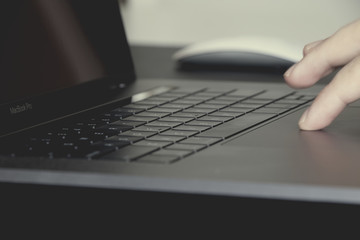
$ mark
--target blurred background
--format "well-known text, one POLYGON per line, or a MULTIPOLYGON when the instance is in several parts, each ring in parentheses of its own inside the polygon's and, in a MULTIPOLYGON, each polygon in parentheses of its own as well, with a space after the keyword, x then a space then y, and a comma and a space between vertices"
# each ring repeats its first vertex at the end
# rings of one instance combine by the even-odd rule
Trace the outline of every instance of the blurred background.
POLYGON ((121 4, 121 9, 127 34, 130 44, 137 45, 180 46, 196 42, 220 38, 235 37, 246 35, 264 36, 281 38, 293 43, 301 45, 329 36, 342 26, 360 17, 360 0, 354 0, 119 0, 121 4))

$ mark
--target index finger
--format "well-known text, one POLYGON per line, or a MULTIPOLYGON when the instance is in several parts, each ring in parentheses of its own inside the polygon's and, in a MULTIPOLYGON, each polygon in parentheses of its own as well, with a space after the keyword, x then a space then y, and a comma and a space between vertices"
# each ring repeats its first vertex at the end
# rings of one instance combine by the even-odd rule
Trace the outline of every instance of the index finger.
POLYGON ((304 113, 299 122, 300 128, 304 130, 316 130, 321 129, 329 125, 340 113, 346 106, 348 104, 360 98, 360 56, 354 59, 342 69, 337 74, 334 78, 318 95, 308 110, 304 113))
POLYGON ((284 74, 284 78, 290 86, 297 88, 302 88, 311 86, 324 76, 328 74, 336 67, 344 65, 360 54, 360 19, 345 26, 330 37, 320 42, 311 48, 311 51, 307 52, 302 60, 296 64, 284 74))

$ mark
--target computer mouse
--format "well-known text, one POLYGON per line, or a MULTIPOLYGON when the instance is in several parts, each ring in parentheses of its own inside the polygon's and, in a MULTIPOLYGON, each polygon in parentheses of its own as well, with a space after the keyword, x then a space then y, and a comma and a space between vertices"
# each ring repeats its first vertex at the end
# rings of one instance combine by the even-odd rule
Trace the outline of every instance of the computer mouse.
POLYGON ((227 38, 195 43, 184 47, 174 53, 173 58, 176 61, 178 69, 185 70, 236 71, 244 71, 248 70, 253 71, 282 72, 298 61, 302 58, 302 47, 278 38, 253 36, 243 36, 241 37, 227 38))

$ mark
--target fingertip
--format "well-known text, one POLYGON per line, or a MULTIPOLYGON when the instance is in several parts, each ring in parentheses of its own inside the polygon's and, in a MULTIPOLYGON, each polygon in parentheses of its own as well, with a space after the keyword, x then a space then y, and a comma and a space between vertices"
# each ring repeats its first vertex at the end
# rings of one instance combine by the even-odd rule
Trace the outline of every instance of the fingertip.
POLYGON ((302 122, 299 121, 298 126, 300 127, 298 128, 304 131, 314 131, 323 129, 324 128, 316 127, 315 127, 307 123, 306 121, 302 122))
POLYGON ((301 130, 309 131, 320 130, 321 128, 321 127, 314 125, 311 121, 307 120, 309 119, 308 117, 310 110, 309 108, 305 110, 305 111, 302 115, 299 120, 298 125, 301 130))
POLYGON ((333 69, 326 65, 326 62, 319 60, 319 56, 316 52, 312 52, 303 58, 297 63, 290 67, 284 74, 284 78, 288 85, 294 88, 308 88, 314 84, 323 77, 330 73, 333 69))
POLYGON ((302 63, 302 61, 300 61, 292 66, 285 72, 283 76, 287 84, 291 87, 300 89, 302 88, 306 88, 312 85, 314 81, 307 81, 312 78, 307 76, 307 69, 302 69, 304 68, 302 63))
POLYGON ((296 79, 297 78, 293 77, 293 72, 296 66, 296 64, 295 64, 289 68, 283 75, 283 77, 285 81, 290 87, 295 88, 299 88, 299 84, 296 79))
POLYGON ((310 122, 305 120, 306 121, 299 121, 298 125, 300 130, 307 131, 315 131, 320 130, 325 128, 327 126, 319 126, 319 124, 314 124, 310 122))
POLYGON ((299 120, 298 125, 301 130, 311 131, 324 129, 329 126, 342 111, 346 107, 346 103, 345 103, 339 98, 334 90, 328 85, 320 92, 311 105, 302 115, 299 120))
POLYGON ((299 124, 298 122, 300 128, 303 129, 304 126, 303 126, 306 121, 309 110, 310 109, 306 109, 306 111, 304 112, 299 120, 299 124))
POLYGON ((329 123, 325 124, 321 122, 311 122, 307 120, 303 121, 299 121, 298 125, 301 130, 308 131, 314 131, 321 130, 325 128, 329 125, 329 123))
POLYGON ((286 80, 288 81, 291 80, 291 76, 294 69, 296 65, 295 63, 294 65, 293 65, 285 72, 283 76, 285 79, 286 80))
MULTIPOLYGON (((323 103, 324 98, 324 94, 320 93, 310 106, 304 111, 298 122, 298 125, 301 130, 310 131, 320 130, 324 128, 329 124, 330 124, 332 118, 331 115, 328 110, 329 110, 328 106, 324 105, 324 101, 323 103)), ((331 106, 330 108, 330 113, 331 111, 331 106)))

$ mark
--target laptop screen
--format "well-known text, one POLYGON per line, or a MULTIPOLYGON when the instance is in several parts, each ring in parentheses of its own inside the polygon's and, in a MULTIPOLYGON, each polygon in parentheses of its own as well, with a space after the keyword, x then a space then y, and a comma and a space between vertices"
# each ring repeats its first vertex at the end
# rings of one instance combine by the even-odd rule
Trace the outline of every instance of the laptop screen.
MULTIPOLYGON (((2 118, 12 125, 13 130, 38 122, 45 121, 58 116, 72 112, 102 101, 118 88, 126 85, 134 80, 134 71, 121 19, 120 12, 117 0, 5 0, 0 2, 0 27, 1 31, 0 46, 0 109, 2 118)), ((0 134, 6 132, 9 128, 0 130, 0 134)))

